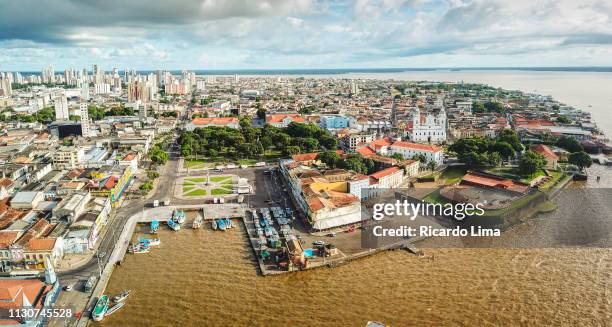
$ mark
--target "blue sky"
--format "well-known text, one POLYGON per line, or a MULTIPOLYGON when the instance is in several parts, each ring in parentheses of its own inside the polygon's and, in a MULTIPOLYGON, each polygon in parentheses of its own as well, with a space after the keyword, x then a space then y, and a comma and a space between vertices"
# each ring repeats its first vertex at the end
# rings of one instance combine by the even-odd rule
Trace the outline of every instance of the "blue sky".
POLYGON ((84 68, 96 63, 106 69, 127 67, 131 69, 248 69, 420 67, 549 66, 612 66, 612 1, 602 0, 486 0, 358 0, 354 1, 280 0, 185 0, 175 1, 137 0, 0 0, 0 70, 36 71, 51 63, 59 70, 69 67, 84 68))

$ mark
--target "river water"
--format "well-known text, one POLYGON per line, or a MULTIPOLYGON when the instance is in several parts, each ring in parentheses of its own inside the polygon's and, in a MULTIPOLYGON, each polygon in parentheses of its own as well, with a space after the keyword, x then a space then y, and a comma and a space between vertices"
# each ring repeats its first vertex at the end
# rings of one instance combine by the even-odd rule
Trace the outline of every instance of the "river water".
MULTIPOLYGON (((597 246, 569 246, 550 248, 427 249, 426 253, 435 257, 434 261, 421 259, 401 251, 383 253, 333 269, 321 269, 276 276, 262 277, 257 274, 254 257, 241 228, 223 232, 213 232, 209 228, 196 231, 185 229, 178 232, 160 230, 162 245, 147 254, 128 255, 123 265, 115 270, 107 290, 110 295, 125 289, 134 290, 125 307, 101 323, 106 326, 364 326, 368 320, 377 320, 395 326, 435 325, 536 326, 544 325, 567 326, 609 326, 612 315, 612 251, 609 246, 609 230, 598 236, 608 242, 597 246)), ((354 76, 399 79, 487 82, 496 86, 548 93, 570 105, 583 106, 590 110, 601 128, 611 135, 612 74, 606 73, 501 72, 497 75, 490 72, 412 72, 398 74, 375 74, 380 76, 354 76)), ((504 239, 536 238, 541 229, 554 229, 555 214, 546 214, 505 233, 504 239)), ((601 182, 589 181, 587 187, 612 187, 611 169, 598 166, 591 170, 602 177, 601 182)), ((585 216, 575 215, 575 219, 586 219, 588 214, 584 203, 563 203, 569 207, 585 207, 585 216)))

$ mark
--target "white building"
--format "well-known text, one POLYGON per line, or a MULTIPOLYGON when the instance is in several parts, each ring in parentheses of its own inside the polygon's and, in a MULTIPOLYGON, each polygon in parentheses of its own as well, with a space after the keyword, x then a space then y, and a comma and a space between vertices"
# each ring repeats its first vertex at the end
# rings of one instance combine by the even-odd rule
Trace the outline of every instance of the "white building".
POLYGON ((68 105, 66 96, 62 94, 56 97, 55 96, 54 102, 55 116, 57 121, 65 121, 69 120, 69 116, 68 105))
POLYGON ((426 115, 421 115, 420 111, 417 106, 413 115, 412 127, 410 135, 411 141, 416 142, 439 143, 446 141, 446 113, 443 107, 442 107, 437 115, 430 113, 426 115))
POLYGON ((111 92, 111 85, 107 83, 97 83, 99 84, 95 84, 94 88, 95 90, 95 94, 110 94, 111 92))
POLYGON ((344 137, 343 141, 344 145, 348 151, 354 152, 358 146, 359 144, 372 142, 375 138, 375 134, 373 133, 357 133, 355 134, 350 134, 344 137))
POLYGON ((405 159, 412 159, 416 155, 423 155, 427 162, 432 161, 436 163, 436 166, 443 164, 443 153, 442 148, 436 146, 420 144, 402 141, 396 141, 387 147, 382 147, 378 150, 374 149, 377 151, 381 151, 380 154, 387 155, 392 155, 398 153, 402 155, 405 159))
POLYGON ((90 137, 91 135, 91 130, 88 112, 88 108, 87 103, 80 103, 80 114, 81 124, 82 136, 85 137, 90 137))

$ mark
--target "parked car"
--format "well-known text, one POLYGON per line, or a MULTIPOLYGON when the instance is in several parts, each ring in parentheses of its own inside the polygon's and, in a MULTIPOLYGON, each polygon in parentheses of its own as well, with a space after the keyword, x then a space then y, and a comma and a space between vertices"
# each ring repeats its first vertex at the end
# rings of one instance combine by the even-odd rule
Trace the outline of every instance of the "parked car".
POLYGON ((74 288, 74 284, 69 284, 65 286, 64 289, 66 291, 72 291, 74 288))
POLYGON ((314 241, 312 244, 316 246, 324 246, 325 244, 325 242, 320 240, 316 240, 318 241, 314 241))
POLYGON ((98 253, 98 257, 101 258, 105 257, 107 253, 105 252, 107 251, 102 251, 98 253))

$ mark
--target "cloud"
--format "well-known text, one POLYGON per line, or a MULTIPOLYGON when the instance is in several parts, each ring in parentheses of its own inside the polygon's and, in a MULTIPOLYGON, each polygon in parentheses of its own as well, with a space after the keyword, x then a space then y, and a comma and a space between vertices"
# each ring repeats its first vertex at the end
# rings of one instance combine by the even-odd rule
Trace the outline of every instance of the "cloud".
POLYGON ((132 0, 128 1, 120 0, 75 0, 27 0, 13 1, 2 1, 0 16, 0 40, 10 40, 17 39, 56 44, 80 44, 84 42, 94 42, 117 36, 104 32, 107 27, 123 28, 122 36, 140 33, 148 27, 169 28, 194 24, 206 21, 213 21, 239 17, 253 18, 305 13, 313 8, 313 2, 309 0, 269 0, 253 2, 248 0, 182 0, 166 1, 132 0), (81 33, 80 29, 87 29, 98 33, 81 33), (31 13, 36 13, 34 18, 31 13))
POLYGON ((241 0, 180 0, 176 1, 124 0, 24 0, 18 1, 0 0, 0 50, 3 66, 38 67, 53 62, 63 65, 82 65, 91 61, 148 68, 208 65, 218 68, 301 67, 305 65, 347 67, 366 65, 409 66, 416 62, 420 65, 447 66, 449 62, 460 62, 465 66, 494 62, 499 66, 518 63, 529 66, 529 57, 536 63, 545 55, 565 63, 566 58, 576 58, 578 66, 606 62, 612 66, 612 58, 599 56, 612 52, 612 2, 603 0, 356 0, 269 0, 263 1, 241 0))

